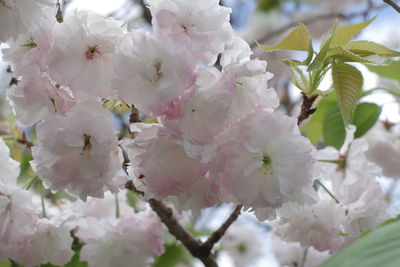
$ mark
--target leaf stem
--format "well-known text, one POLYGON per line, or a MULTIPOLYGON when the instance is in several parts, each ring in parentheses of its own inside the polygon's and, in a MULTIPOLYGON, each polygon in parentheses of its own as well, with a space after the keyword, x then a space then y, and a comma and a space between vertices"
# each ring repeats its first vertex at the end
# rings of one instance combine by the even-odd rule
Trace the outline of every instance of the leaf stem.
POLYGON ((26 186, 25 189, 28 190, 35 184, 39 177, 38 176, 34 176, 29 182, 26 186))

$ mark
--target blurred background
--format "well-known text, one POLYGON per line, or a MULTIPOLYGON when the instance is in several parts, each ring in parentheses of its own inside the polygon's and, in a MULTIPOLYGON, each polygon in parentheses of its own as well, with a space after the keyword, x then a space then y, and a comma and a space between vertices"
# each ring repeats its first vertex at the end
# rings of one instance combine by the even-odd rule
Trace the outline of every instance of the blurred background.
MULTIPOLYGON (((281 111, 290 115, 297 116, 300 109, 301 99, 300 91, 291 84, 289 69, 280 61, 287 58, 306 58, 304 53, 280 52, 267 53, 258 48, 256 41, 262 44, 271 45, 277 42, 295 26, 302 22, 308 26, 314 41, 314 47, 318 48, 322 35, 329 30, 337 17, 340 25, 362 22, 373 17, 377 16, 374 22, 356 38, 377 42, 395 50, 400 50, 400 32, 398 28, 400 24, 400 14, 395 11, 381 0, 237 0, 221 0, 220 4, 232 8, 231 23, 237 34, 244 38, 251 46, 254 52, 254 56, 266 60, 268 64, 268 71, 275 74, 269 85, 277 91, 281 100, 281 111)), ((129 29, 146 28, 151 31, 151 15, 146 6, 146 0, 65 0, 60 2, 64 12, 70 12, 76 9, 83 10, 89 10, 125 21, 129 29)), ((238 226, 251 224, 256 227, 252 230, 241 228, 243 241, 254 248, 246 250, 253 252, 249 256, 254 259, 253 265, 245 266, 278 266, 271 251, 271 243, 268 238, 257 240, 257 231, 268 233, 269 229, 268 225, 259 224, 251 214, 244 214, 237 223, 238 226)), ((7 70, 8 64, 2 61, 0 52, 0 134, 12 124, 12 111, 5 98, 5 91, 9 86, 12 76, 7 70)), ((381 92, 365 97, 363 101, 373 102, 383 106, 380 119, 395 123, 400 121, 399 103, 395 94, 381 92)), ((394 74, 394 79, 387 79, 379 77, 362 65, 358 65, 365 77, 364 90, 366 91, 382 87, 393 89, 394 92, 400 92, 400 70, 394 74)), ((228 205, 208 210, 196 220, 194 225, 196 229, 215 229, 230 214, 231 206, 228 205)), ((228 250, 222 251, 219 257, 221 266, 233 266, 234 261, 228 250)), ((328 74, 326 82, 322 83, 320 90, 329 90, 331 82, 328 74)), ((180 253, 184 253, 172 245, 171 249, 176 257, 181 257, 180 253)), ((23 162, 27 163, 30 158, 22 153, 13 157, 27 157, 23 162)), ((127 116, 118 114, 118 120, 128 120, 127 116)), ((396 189, 389 193, 399 195, 396 189)), ((24 130, 29 133, 29 128, 24 130)), ((397 209, 397 203, 393 208, 397 209)))

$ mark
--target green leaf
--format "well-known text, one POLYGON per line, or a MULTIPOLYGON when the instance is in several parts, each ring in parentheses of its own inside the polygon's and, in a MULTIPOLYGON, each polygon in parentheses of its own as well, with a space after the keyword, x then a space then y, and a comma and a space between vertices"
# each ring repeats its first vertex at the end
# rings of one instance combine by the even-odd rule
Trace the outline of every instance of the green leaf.
POLYGON ((103 106, 108 109, 112 112, 117 114, 121 114, 130 111, 131 107, 127 104, 120 100, 104 100, 103 102, 103 106))
POLYGON ((292 66, 290 69, 291 76, 291 80, 295 86, 304 92, 307 91, 307 90, 309 86, 309 82, 305 76, 304 75, 301 69, 296 66, 292 66))
POLYGON ((384 267, 395 267, 400 266, 400 221, 396 221, 383 225, 361 237, 353 244, 334 255, 321 265, 321 267, 353 267, 357 266, 368 267, 373 267, 377 266, 384 267))
POLYGON ((260 11, 266 12, 270 11, 275 8, 279 7, 280 1, 281 0, 259 0, 258 3, 258 7, 260 11))
POLYGON ((347 43, 352 39, 362 30, 368 26, 376 17, 374 17, 369 20, 358 24, 349 25, 338 28, 335 32, 329 47, 331 47, 341 46, 347 43))
POLYGON ((328 108, 327 107, 324 115, 323 124, 323 137, 324 143, 328 146, 334 147, 339 150, 343 144, 345 140, 346 130, 345 132, 345 127, 341 113, 340 108, 337 102, 333 102, 328 108))
POLYGON ((8 261, 4 262, 0 262, 0 267, 12 267, 12 264, 8 261))
POLYGON ((331 57, 337 59, 337 61, 342 62, 351 62, 370 63, 375 63, 358 55, 352 52, 345 48, 341 47, 333 47, 335 48, 330 48, 328 52, 328 57, 331 57))
POLYGON ((354 41, 343 45, 343 47, 360 56, 368 56, 372 55, 387 56, 400 56, 400 52, 392 50, 386 47, 376 43, 368 41, 354 41))
POLYGON ((282 41, 277 44, 273 46, 266 46, 258 44, 260 48, 266 51, 283 50, 289 50, 308 51, 311 44, 311 37, 309 33, 308 29, 304 24, 300 24, 300 25, 296 27, 290 32, 288 36, 283 39, 282 41))
POLYGON ((171 244, 167 244, 166 247, 165 253, 158 257, 153 265, 153 267, 173 267, 185 261, 187 257, 185 249, 180 245, 179 245, 175 243, 171 244))
POLYGON ((132 208, 136 210, 137 208, 137 204, 139 200, 137 194, 129 190, 127 190, 126 196, 128 205, 132 207, 132 208))
POLYGON ((80 255, 79 251, 77 252, 76 252, 74 256, 72 258, 70 262, 63 266, 66 267, 87 267, 87 262, 81 262, 79 259, 80 255))
POLYGON ((331 42, 333 38, 334 34, 336 30, 336 21, 330 31, 326 35, 321 43, 321 47, 320 51, 317 55, 313 61, 309 66, 307 70, 309 72, 314 70, 321 69, 323 66, 327 57, 331 42))
POLYGON ((383 65, 365 65, 369 70, 377 74, 382 77, 391 79, 400 80, 400 61, 388 61, 383 65))
POLYGON ((292 67, 302 65, 306 65, 310 64, 311 61, 313 57, 314 53, 314 52, 311 40, 310 39, 309 49, 307 53, 307 56, 305 60, 301 61, 291 59, 287 59, 283 60, 283 63, 290 67, 292 67))
POLYGON ((373 103, 362 103, 358 104, 354 114, 353 122, 352 123, 357 126, 356 131, 354 135, 355 138, 359 138, 363 136, 376 122, 379 118, 382 108, 379 106, 373 103))
POLYGON ((349 121, 351 113, 356 105, 357 102, 361 95, 363 84, 363 77, 361 73, 358 69, 353 66, 342 63, 337 64, 332 64, 332 73, 333 87, 336 93, 340 108, 343 118, 344 123, 347 124, 349 121))
MULTIPOLYGON (((79 259, 79 252, 78 252, 74 254, 74 255, 68 263, 63 266, 64 267, 87 267, 87 263, 85 262, 81 262, 79 259)), ((53 264, 48 263, 46 264, 41 264, 40 267, 58 267, 57 265, 53 265, 53 264)))

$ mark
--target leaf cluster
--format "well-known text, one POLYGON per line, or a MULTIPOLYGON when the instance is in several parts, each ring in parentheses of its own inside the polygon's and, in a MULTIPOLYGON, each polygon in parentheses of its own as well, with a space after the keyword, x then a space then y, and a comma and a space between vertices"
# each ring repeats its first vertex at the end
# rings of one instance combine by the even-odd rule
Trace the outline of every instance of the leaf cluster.
POLYGON ((357 105, 362 93, 364 82, 363 76, 359 69, 350 63, 372 64, 373 68, 380 64, 376 60, 385 57, 395 57, 400 56, 400 52, 395 51, 377 43, 369 41, 350 41, 373 21, 375 17, 362 23, 337 27, 336 21, 329 32, 325 34, 321 42, 319 53, 314 50, 312 39, 308 29, 304 24, 300 24, 289 33, 285 38, 275 45, 271 46, 264 46, 259 44, 260 48, 266 51, 286 50, 301 51, 307 52, 307 56, 304 60, 286 59, 282 61, 290 68, 293 84, 308 96, 318 95, 323 97, 327 94, 318 90, 323 79, 330 69, 331 72, 332 85, 336 98, 344 125, 352 122, 357 105))

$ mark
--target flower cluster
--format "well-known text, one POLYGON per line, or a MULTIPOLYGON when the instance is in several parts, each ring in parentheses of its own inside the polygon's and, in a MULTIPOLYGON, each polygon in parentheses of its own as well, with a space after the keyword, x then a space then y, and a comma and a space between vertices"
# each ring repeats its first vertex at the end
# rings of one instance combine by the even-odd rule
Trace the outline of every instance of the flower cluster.
POLYGON ((153 17, 154 37, 141 31, 129 33, 124 39, 116 57, 114 84, 118 93, 124 101, 135 106, 148 115, 157 116, 160 123, 152 124, 134 124, 130 130, 137 133, 136 139, 123 142, 131 163, 129 172, 138 188, 144 191, 146 197, 171 201, 179 211, 190 209, 196 212, 219 203, 232 202, 244 205, 248 208, 256 210, 260 218, 273 217, 276 209, 287 202, 312 203, 314 199, 312 184, 312 175, 315 162, 315 150, 306 138, 302 137, 294 119, 276 112, 279 100, 274 90, 268 87, 268 81, 272 76, 266 69, 266 62, 251 58, 252 53, 247 43, 238 36, 234 36, 228 22, 229 10, 218 5, 216 1, 205 1, 201 4, 182 1, 150 1, 150 7, 153 17), (178 51, 168 48, 178 42, 182 48, 178 51), (220 53, 219 68, 215 67, 216 60, 220 53), (199 18, 207 15, 207 20, 199 18), (204 13, 206 9, 214 11, 204 13), (213 19, 217 14, 219 19, 213 19))
POLYGON ((366 155, 369 146, 364 139, 352 140, 355 129, 352 125, 347 132, 347 141, 339 151, 331 146, 319 151, 318 159, 322 172, 318 177, 326 184, 330 183, 335 200, 325 194, 323 189, 319 190, 321 199, 318 203, 304 207, 294 203, 289 203, 278 211, 279 218, 274 222, 276 234, 288 241, 298 242, 304 247, 312 247, 320 251, 329 250, 330 253, 335 252, 351 243, 363 233, 377 226, 390 217, 387 211, 387 204, 384 198, 384 194, 378 182, 378 177, 381 173, 381 169, 371 162, 367 160, 366 155))
MULTIPOLYGON (((267 62, 255 58, 248 43, 234 33, 229 21, 231 10, 220 5, 218 0, 189 1, 185 0, 148 0, 154 31, 134 30, 128 32, 123 22, 86 11, 75 11, 68 14, 61 24, 55 21, 56 2, 48 0, 0 0, 0 42, 6 42, 2 54, 10 64, 16 82, 7 90, 7 97, 21 126, 36 127, 31 166, 47 192, 38 200, 35 194, 18 186, 19 164, 9 157, 8 146, 0 138, 0 261, 9 259, 29 267, 49 263, 62 266, 77 252, 70 248, 77 240, 81 260, 94 267, 111 266, 149 266, 164 250, 164 234, 160 218, 143 202, 135 210, 126 204, 124 188, 128 181, 147 201, 162 200, 176 213, 191 212, 196 215, 203 209, 225 203, 235 203, 254 213, 259 221, 273 220, 273 242, 294 251, 292 257, 283 257, 278 249, 274 252, 282 264, 300 261, 301 250, 306 247, 315 260, 306 261, 311 266, 354 241, 359 235, 383 222, 388 216, 383 193, 377 180, 382 168, 385 175, 398 177, 398 165, 382 160, 381 154, 389 151, 396 159, 399 152, 395 129, 379 129, 385 139, 393 138, 395 146, 388 148, 376 135, 367 137, 370 146, 363 140, 353 140, 351 126, 347 140, 340 151, 329 147, 318 151, 300 131, 296 118, 282 114, 278 109, 279 95, 267 84, 273 75, 267 71, 267 62), (131 121, 129 135, 117 132, 113 115, 103 104, 113 100, 140 112, 137 118, 147 118, 154 123, 140 123, 138 119, 131 121), (63 203, 50 203, 45 197, 60 191, 69 196, 63 203)), ((243 266, 262 254, 261 243, 251 238, 262 233, 252 228, 240 226, 230 229, 222 242, 222 247, 243 266)))

